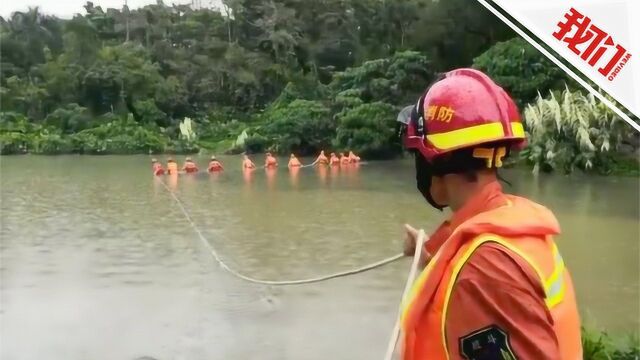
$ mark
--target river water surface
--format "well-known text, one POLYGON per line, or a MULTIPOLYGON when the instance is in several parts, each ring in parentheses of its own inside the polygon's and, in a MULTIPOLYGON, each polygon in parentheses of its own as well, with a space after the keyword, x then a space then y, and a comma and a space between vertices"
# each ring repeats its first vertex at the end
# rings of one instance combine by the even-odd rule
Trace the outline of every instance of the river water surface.
MULTIPOLYGON (((0 358, 8 360, 127 360, 148 356, 158 360, 181 359, 258 359, 263 360, 382 359, 410 264, 409 259, 357 276, 297 287, 268 287, 245 283, 225 273, 216 264, 161 183, 150 174, 149 156, 67 156, 53 157, 21 156, 0 158, 1 218, 0 358)), ((275 173, 256 172, 250 177, 242 176, 239 157, 225 157, 226 172, 217 176, 203 174, 166 178, 209 241, 232 266, 251 276, 266 279, 302 278, 348 269, 387 257, 401 250, 403 222, 431 230, 446 216, 430 209, 416 191, 411 161, 373 162, 355 169, 340 171, 301 169, 294 177, 283 167, 275 173)), ((576 284, 583 319, 616 333, 639 328, 639 179, 621 178, 542 176, 534 179, 527 171, 509 171, 505 175, 514 185, 506 190, 523 194, 551 208, 557 214, 564 231, 557 241, 576 284)), ((205 157, 197 159, 204 167, 205 157)))

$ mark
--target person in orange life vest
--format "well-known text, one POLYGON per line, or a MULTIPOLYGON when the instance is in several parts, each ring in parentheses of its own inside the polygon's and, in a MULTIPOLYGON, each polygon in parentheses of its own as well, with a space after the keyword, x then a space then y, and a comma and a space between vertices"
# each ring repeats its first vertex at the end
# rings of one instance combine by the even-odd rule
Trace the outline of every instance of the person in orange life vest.
POLYGON ((178 164, 172 159, 174 158, 169 157, 167 160, 167 174, 172 175, 177 175, 178 173, 178 164))
MULTIPOLYGON (((421 96, 403 128, 404 146, 414 152, 417 187, 430 205, 441 210, 448 206, 454 214, 437 229, 425 247, 427 254, 421 263, 426 265, 403 304, 401 319, 403 360, 479 359, 572 360, 582 359, 580 324, 572 281, 554 241, 560 230, 557 220, 550 210, 525 198, 505 194, 502 190, 497 171, 511 151, 521 148, 526 140, 516 105, 506 92, 483 73, 472 69, 459 69, 447 73, 421 96)), ((416 244, 416 230, 407 225, 406 254, 413 254, 416 244)))
POLYGON ((154 158, 150 161, 152 161, 152 168, 153 174, 157 176, 160 175, 164 175, 164 169, 157 159, 154 158))
POLYGON ((301 162, 300 162, 294 154, 290 154, 290 159, 288 163, 288 167, 291 168, 298 168, 302 166, 301 162))
POLYGON ((348 158, 350 163, 358 163, 360 161, 360 157, 354 154, 353 151, 349 151, 348 158))
POLYGON ((340 165, 348 165, 350 162, 349 158, 343 153, 341 153, 340 156, 340 165))
POLYGON ((199 171, 198 167, 197 166, 192 160, 190 157, 186 157, 185 162, 183 165, 182 170, 187 173, 194 173, 199 171))
POLYGON ((319 155, 316 159, 311 165, 327 165, 329 164, 329 160, 326 156, 323 150, 322 149, 319 155))
POLYGON ((278 166, 277 161, 277 159, 269 152, 266 153, 265 164, 265 168, 274 168, 278 166))
POLYGON ((332 166, 336 166, 340 165, 340 160, 336 155, 335 153, 331 153, 330 156, 330 165, 332 166))
POLYGON ((251 170, 256 168, 255 164, 250 160, 249 156, 245 154, 244 157, 242 166, 244 170, 251 170))
POLYGON ((208 167, 208 172, 216 172, 223 171, 223 167, 220 161, 218 161, 214 154, 212 157, 211 155, 210 161, 208 167))

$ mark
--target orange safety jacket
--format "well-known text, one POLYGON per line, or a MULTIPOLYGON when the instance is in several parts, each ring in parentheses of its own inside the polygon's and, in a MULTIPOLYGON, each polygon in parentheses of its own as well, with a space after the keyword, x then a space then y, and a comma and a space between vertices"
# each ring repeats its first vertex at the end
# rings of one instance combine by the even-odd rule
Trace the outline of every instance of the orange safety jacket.
POLYGON ((330 160, 330 164, 333 165, 339 165, 340 163, 340 159, 338 157, 334 156, 332 156, 330 160))
POLYGON ((222 164, 219 161, 215 160, 211 160, 208 167, 208 171, 211 172, 219 171, 223 170, 222 164))
POLYGON ((167 165, 167 173, 170 174, 177 174, 178 172, 178 166, 176 162, 168 162, 167 165))
POLYGON ((278 165, 277 162, 276 158, 272 156, 267 156, 265 163, 265 166, 266 168, 275 167, 278 165))
POLYGON ((154 164, 153 165, 153 171, 154 175, 162 175, 164 174, 164 170, 161 164, 157 163, 156 163, 154 164))
POLYGON ((251 169, 255 168, 255 164, 250 160, 249 159, 245 159, 244 161, 243 159, 243 168, 246 169, 251 169))
POLYGON ((321 165, 325 165, 329 164, 329 159, 324 155, 319 155, 316 160, 316 164, 321 165))
MULTIPOLYGON (((455 228, 417 279, 410 293, 404 301, 401 322, 403 334, 402 343, 402 360, 446 360, 458 357, 458 349, 451 349, 447 347, 446 326, 448 305, 457 277, 476 249, 484 244, 491 243, 503 247, 508 256, 512 257, 515 263, 527 265, 537 276, 539 289, 552 322, 562 360, 582 360, 582 352, 580 336, 580 324, 572 281, 552 237, 560 232, 555 218, 549 210, 524 198, 504 194, 508 204, 474 215, 455 228), (515 261, 516 257, 524 261, 515 261)), ((510 309, 505 307, 504 312, 508 313, 510 309)))
POLYGON ((296 158, 292 158, 289 160, 288 167, 298 167, 302 166, 301 162, 296 158))
POLYGON ((195 163, 190 161, 185 162, 183 169, 186 173, 193 173, 198 172, 199 169, 195 163))

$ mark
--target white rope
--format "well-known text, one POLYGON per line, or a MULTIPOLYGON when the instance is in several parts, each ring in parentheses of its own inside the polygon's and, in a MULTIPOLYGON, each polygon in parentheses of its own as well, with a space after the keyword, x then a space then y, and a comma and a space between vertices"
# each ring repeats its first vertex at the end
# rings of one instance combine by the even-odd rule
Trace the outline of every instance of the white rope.
POLYGON ((399 309, 397 319, 388 344, 386 354, 383 360, 392 360, 399 336, 400 332, 400 327, 402 308, 418 273, 420 260, 425 242, 426 242, 426 235, 424 231, 420 229, 417 240, 411 270, 406 283, 399 309))
POLYGON ((236 277, 249 282, 264 285, 296 285, 313 283, 360 273, 380 267, 396 261, 404 257, 402 253, 381 260, 361 267, 346 271, 306 279, 286 280, 274 281, 276 280, 263 280, 250 277, 239 272, 228 266, 219 255, 197 226, 182 202, 163 180, 159 180, 173 198, 187 220, 198 236, 202 243, 209 251, 222 268, 236 277))

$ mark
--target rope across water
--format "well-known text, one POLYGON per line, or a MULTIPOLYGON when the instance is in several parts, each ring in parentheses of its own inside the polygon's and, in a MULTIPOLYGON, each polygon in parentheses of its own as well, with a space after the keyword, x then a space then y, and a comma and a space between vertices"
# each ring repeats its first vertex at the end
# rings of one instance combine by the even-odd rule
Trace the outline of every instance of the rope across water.
POLYGON ((237 278, 256 284, 281 286, 306 284, 319 282, 331 279, 357 274, 381 267, 396 261, 405 256, 401 253, 361 267, 345 271, 306 279, 284 280, 267 280, 257 279, 243 274, 237 271, 226 264, 211 244, 197 226, 182 202, 176 194, 169 187, 163 180, 160 180, 161 183, 175 201, 181 211, 203 244, 222 268, 237 278))

